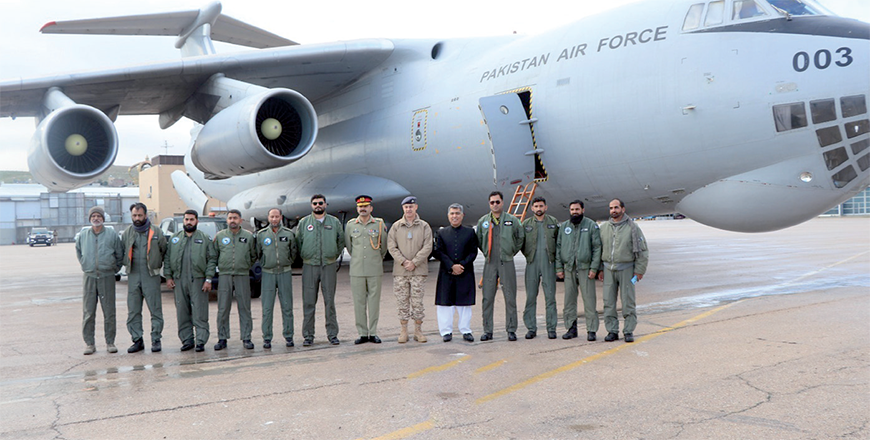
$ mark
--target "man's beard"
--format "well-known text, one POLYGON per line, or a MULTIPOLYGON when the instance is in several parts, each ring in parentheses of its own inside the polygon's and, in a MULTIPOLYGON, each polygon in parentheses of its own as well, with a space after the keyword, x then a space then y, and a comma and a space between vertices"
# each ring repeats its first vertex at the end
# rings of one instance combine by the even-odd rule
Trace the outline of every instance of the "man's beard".
POLYGON ((190 233, 192 233, 196 231, 197 229, 197 225, 193 224, 195 225, 184 225, 183 227, 185 232, 190 233))
POLYGON ((544 211, 542 210, 540 211, 535 211, 534 214, 539 217, 544 215, 544 211))
POLYGON ((571 223, 575 225, 577 225, 581 222, 582 222, 584 215, 582 214, 577 214, 575 215, 571 215, 571 223))
POLYGON ((322 207, 319 206, 312 209, 315 214, 323 214, 325 211, 326 210, 322 207))
POLYGON ((96 219, 92 219, 90 222, 93 227, 99 227, 103 225, 104 223, 103 219, 101 218, 94 218, 96 219))
POLYGON ((144 226, 146 222, 145 220, 134 220, 133 223, 135 226, 140 227, 144 226))

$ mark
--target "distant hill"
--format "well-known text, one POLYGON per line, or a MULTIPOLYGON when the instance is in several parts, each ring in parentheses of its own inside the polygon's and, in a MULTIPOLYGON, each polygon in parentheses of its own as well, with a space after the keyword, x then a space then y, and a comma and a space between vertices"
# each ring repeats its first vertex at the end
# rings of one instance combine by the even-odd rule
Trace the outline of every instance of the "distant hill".
MULTIPOLYGON (((118 165, 114 165, 96 180, 96 183, 106 186, 118 187, 133 186, 138 186, 138 169, 134 168, 128 172, 128 166, 118 165)), ((31 173, 27 171, 10 171, 0 170, 0 182, 7 183, 39 183, 32 179, 31 173)))

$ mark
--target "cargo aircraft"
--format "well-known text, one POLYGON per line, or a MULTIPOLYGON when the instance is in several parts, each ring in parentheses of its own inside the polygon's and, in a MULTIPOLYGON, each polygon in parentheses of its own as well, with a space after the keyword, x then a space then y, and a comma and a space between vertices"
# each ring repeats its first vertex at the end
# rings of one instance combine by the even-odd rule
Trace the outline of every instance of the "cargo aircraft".
POLYGON ((353 212, 353 197, 364 192, 382 206, 412 194, 419 198, 421 217, 440 225, 450 202, 464 203, 469 220, 488 211, 488 192, 501 189, 510 200, 516 188, 536 183, 536 194, 546 196, 553 211, 574 199, 584 200, 589 217, 605 219, 609 200, 619 196, 634 216, 680 212, 704 224, 732 231, 756 232, 780 229, 803 222, 852 197, 870 184, 870 120, 866 106, 870 87, 870 24, 835 15, 813 0, 646 0, 620 7, 539 35, 460 39, 371 39, 302 45, 221 14, 221 3, 211 3, 200 10, 47 23, 41 33, 174 35, 182 59, 144 65, 0 82, 0 117, 35 117, 38 123, 28 155, 33 176, 53 191, 65 191, 91 182, 113 163, 119 147, 114 122, 119 115, 157 115, 163 129, 185 117, 196 122, 183 172, 176 171, 172 181, 189 206, 204 210, 206 195, 222 200, 249 218, 264 220, 270 207, 281 207, 289 221, 310 212, 310 195, 325 194, 333 212, 353 212), (215 54, 214 40, 258 49, 226 54, 215 54))

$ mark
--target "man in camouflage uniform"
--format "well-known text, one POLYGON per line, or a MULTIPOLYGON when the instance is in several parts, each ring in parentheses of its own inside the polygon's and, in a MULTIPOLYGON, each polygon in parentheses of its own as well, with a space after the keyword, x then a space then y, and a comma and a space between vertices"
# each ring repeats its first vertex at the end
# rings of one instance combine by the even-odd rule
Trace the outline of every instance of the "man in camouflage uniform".
POLYGON ((393 270, 394 292, 396 297, 401 328, 398 343, 404 343, 408 341, 407 325, 411 318, 415 323, 414 339, 420 342, 428 342, 421 328, 424 315, 423 297, 425 284, 428 273, 428 259, 433 247, 433 237, 431 227, 417 215, 417 201, 415 197, 409 196, 402 201, 403 217, 393 224, 388 234, 387 245, 389 251, 394 260, 393 270))

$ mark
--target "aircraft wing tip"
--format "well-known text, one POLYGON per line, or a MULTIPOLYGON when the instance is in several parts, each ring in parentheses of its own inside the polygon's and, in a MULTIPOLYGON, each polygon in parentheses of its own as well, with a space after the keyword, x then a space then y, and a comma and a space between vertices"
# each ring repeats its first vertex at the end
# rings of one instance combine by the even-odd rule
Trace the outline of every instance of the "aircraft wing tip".
POLYGON ((56 21, 51 21, 42 26, 39 31, 40 33, 44 33, 46 29, 54 26, 57 24, 56 21))

